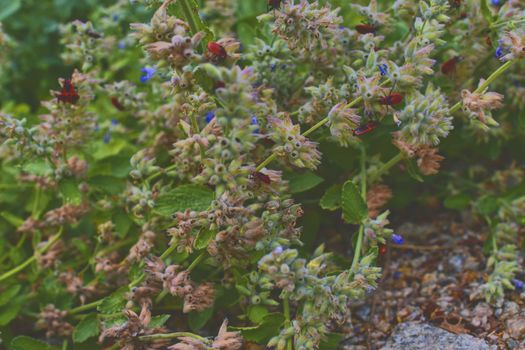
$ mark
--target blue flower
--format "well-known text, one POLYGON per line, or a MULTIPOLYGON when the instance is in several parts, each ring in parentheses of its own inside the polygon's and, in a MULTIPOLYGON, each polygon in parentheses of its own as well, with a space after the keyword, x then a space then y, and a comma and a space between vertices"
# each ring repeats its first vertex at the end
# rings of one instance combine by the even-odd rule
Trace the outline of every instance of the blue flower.
POLYGON ((119 122, 115 119, 113 119, 112 118, 111 123, 112 126, 116 126, 118 123, 119 122))
POLYGON ((257 127, 254 131, 254 133, 259 133, 259 128, 258 126, 259 124, 256 116, 252 116, 251 123, 251 125, 256 125, 257 127))
POLYGON ((499 0, 491 0, 491 4, 494 6, 498 6, 501 5, 501 1, 499 0))
POLYGON ((281 254, 283 251, 284 250, 282 246, 279 246, 275 248, 273 252, 276 254, 281 254))
POLYGON ((498 58, 502 57, 504 53, 503 54, 503 49, 501 45, 499 45, 496 50, 495 55, 496 58, 498 58))
POLYGON ((105 133, 103 137, 103 141, 106 145, 107 144, 110 142, 111 138, 111 134, 109 131, 105 133))
POLYGON ((385 64, 379 64, 378 67, 380 71, 381 76, 385 76, 388 72, 388 66, 385 64))
POLYGON ((215 112, 213 111, 208 112, 205 116, 205 119, 208 124, 215 116, 215 112))
POLYGON ((514 278, 514 279, 511 280, 512 284, 516 287, 516 289, 522 290, 524 289, 525 283, 522 281, 514 278))
POLYGON ((404 239, 401 235, 393 234, 391 238, 393 243, 396 244, 400 245, 404 243, 404 239))
POLYGON ((152 67, 144 67, 140 70, 144 74, 140 77, 140 81, 143 83, 145 83, 151 79, 154 75, 156 71, 156 68, 152 67))
POLYGON ((120 40, 118 43, 118 48, 122 50, 125 49, 126 45, 126 44, 125 40, 120 40))
POLYGON ((272 64, 271 64, 270 68, 273 73, 276 69, 277 65, 274 63, 272 64))
POLYGON ((119 19, 119 15, 118 14, 114 14, 112 17, 113 21, 117 22, 119 19))

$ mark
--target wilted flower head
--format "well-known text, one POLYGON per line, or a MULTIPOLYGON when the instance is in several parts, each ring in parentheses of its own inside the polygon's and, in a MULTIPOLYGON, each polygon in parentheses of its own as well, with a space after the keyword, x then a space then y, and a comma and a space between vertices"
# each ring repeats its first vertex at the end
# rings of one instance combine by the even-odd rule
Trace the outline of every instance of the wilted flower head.
MULTIPOLYGON (((504 105, 502 103, 503 95, 495 92, 486 92, 486 90, 481 92, 471 92, 465 88, 461 93, 463 106, 464 110, 468 111, 472 115, 478 118, 483 124, 498 125, 498 124, 492 117, 490 111, 494 109, 500 108, 504 105)), ((483 83, 483 78, 479 83, 480 87, 483 83)))
POLYGON ((343 146, 348 146, 352 142, 357 142, 357 139, 353 135, 353 131, 360 123, 361 117, 357 114, 357 110, 347 107, 347 103, 339 103, 333 107, 328 114, 330 131, 332 136, 343 146))
POLYGON ((518 29, 516 30, 512 30, 505 33, 501 40, 501 46, 508 50, 508 53, 499 57, 501 61, 506 61, 519 58, 525 58, 525 29, 518 29))

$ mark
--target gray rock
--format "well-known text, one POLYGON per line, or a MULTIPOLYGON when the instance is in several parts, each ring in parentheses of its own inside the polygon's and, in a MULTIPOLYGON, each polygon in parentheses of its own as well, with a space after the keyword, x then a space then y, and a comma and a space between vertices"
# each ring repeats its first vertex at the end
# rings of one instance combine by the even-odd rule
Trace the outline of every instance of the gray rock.
POLYGON ((406 322, 398 325, 393 331, 385 346, 380 350, 497 350, 496 346, 490 346, 485 341, 466 334, 457 335, 449 332, 437 327, 432 326, 428 324, 413 322, 406 322))

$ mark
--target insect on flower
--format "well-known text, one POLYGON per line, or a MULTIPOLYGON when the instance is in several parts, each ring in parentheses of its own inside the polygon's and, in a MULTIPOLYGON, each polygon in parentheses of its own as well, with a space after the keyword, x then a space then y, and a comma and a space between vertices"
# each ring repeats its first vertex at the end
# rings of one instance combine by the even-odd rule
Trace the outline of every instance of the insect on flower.
POLYGON ((387 252, 387 246, 385 245, 380 245, 379 248, 379 254, 381 255, 385 255, 387 252))
POLYGON ((444 62, 441 66, 441 70, 443 74, 447 75, 455 71, 457 63, 461 60, 460 56, 456 56, 444 62))
POLYGON ((361 136, 371 132, 379 126, 379 123, 375 121, 370 121, 365 124, 361 126, 360 126, 353 131, 353 135, 356 136, 361 136))
POLYGON ((389 95, 385 96, 379 98, 379 103, 383 105, 393 106, 399 104, 403 101, 404 96, 402 94, 398 93, 392 93, 392 91, 389 95))
POLYGON ((216 42, 210 41, 207 46, 209 52, 214 56, 220 59, 226 59, 228 55, 224 47, 220 44, 216 42))
POLYGON ((262 172, 255 171, 251 174, 251 178, 257 181, 257 182, 261 182, 266 184, 270 184, 271 182, 271 178, 267 175, 262 173, 262 172))
POLYGON ((363 23, 355 26, 356 31, 361 34, 367 34, 371 33, 374 34, 377 30, 378 29, 374 26, 370 24, 363 23))
POLYGON ((267 0, 267 5, 268 11, 273 10, 279 9, 281 4, 282 0, 267 0))
POLYGON ((60 93, 55 94, 59 102, 74 104, 78 101, 80 97, 76 91, 74 86, 71 81, 72 80, 67 79, 65 80, 64 80, 62 88, 60 92, 60 93))
POLYGON ((119 100, 116 96, 112 96, 114 97, 111 97, 111 102, 114 107, 120 111, 123 111, 125 109, 123 105, 122 105, 119 100))

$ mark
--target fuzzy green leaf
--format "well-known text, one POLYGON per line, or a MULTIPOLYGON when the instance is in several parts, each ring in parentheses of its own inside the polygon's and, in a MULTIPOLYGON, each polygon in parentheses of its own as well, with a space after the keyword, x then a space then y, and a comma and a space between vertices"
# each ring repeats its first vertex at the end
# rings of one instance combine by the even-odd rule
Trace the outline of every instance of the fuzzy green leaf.
POLYGON ((125 286, 119 289, 112 294, 102 300, 102 302, 97 306, 97 310, 101 313, 106 314, 111 314, 119 312, 123 309, 126 303, 125 293, 127 292, 128 288, 125 286))
POLYGON ((345 222, 352 224, 358 224, 368 217, 368 210, 367 205, 361 195, 355 184, 351 181, 348 181, 343 185, 341 198, 342 206, 342 215, 345 222))
POLYGON ((81 343, 92 337, 97 336, 99 332, 99 322, 96 313, 88 315, 78 323, 78 324, 75 328, 72 336, 75 343, 81 343))
POLYGON ((21 288, 21 285, 13 285, 4 291, 0 293, 0 306, 2 306, 12 301, 13 298, 17 295, 21 288))
POLYGON ((324 179, 318 176, 312 172, 306 172, 304 173, 290 173, 285 176, 285 179, 289 181, 289 186, 290 192, 294 194, 304 192, 309 190, 315 187, 324 181, 324 179))
POLYGON ((149 328, 153 328, 162 327, 168 320, 171 316, 172 315, 166 314, 161 314, 163 315, 159 315, 153 316, 148 326, 149 328))
POLYGON ((157 214, 164 216, 170 216, 177 212, 182 212, 188 209, 196 211, 203 211, 208 209, 214 198, 214 193, 208 188, 197 185, 182 185, 169 192, 160 195, 156 202, 154 210, 157 214))
POLYGON ((233 330, 240 331, 244 339, 258 343, 267 343, 269 339, 279 333, 279 331, 285 320, 283 313, 272 313, 264 316, 262 320, 257 326, 249 327, 229 327, 233 330))
POLYGON ((58 348, 41 341, 28 336, 18 336, 11 341, 10 346, 10 350, 58 350, 58 348))
POLYGON ((61 195, 66 203, 75 205, 79 205, 82 200, 82 194, 79 189, 78 185, 73 179, 68 179, 61 182, 59 187, 61 195))
POLYGON ((341 198, 342 184, 337 184, 328 188, 327 190, 320 200, 320 205, 322 209, 333 211, 338 210, 341 206, 341 198))

